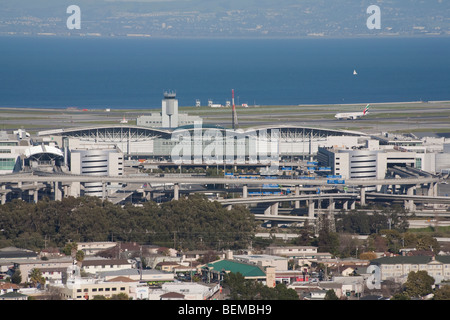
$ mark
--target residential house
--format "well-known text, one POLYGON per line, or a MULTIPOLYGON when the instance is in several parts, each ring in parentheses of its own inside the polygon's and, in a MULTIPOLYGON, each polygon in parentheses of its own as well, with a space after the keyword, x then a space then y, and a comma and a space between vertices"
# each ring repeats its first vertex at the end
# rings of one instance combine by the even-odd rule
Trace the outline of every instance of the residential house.
POLYGON ((266 248, 265 253, 269 255, 274 255, 288 258, 294 260, 297 265, 302 266, 306 265, 310 265, 314 262, 320 262, 325 259, 331 259, 332 255, 327 252, 317 252, 318 247, 312 246, 270 246, 266 248))
POLYGON ((315 292, 319 295, 329 290, 333 290, 338 298, 345 297, 359 297, 362 295, 364 288, 364 283, 365 279, 361 276, 354 276, 352 277, 334 277, 332 281, 323 281, 311 283, 312 282, 295 282, 288 285, 288 288, 294 289, 298 293, 300 297, 307 299, 311 299, 311 293, 315 292))
POLYGON ((164 293, 160 295, 159 294, 159 299, 162 300, 185 300, 185 296, 182 294, 175 292, 166 292, 168 293, 164 293))
POLYGON ((155 269, 142 269, 142 270, 130 268, 131 269, 123 269, 112 271, 107 271, 98 273, 99 278, 103 279, 106 281, 110 281, 110 280, 118 277, 122 277, 130 279, 134 281, 160 282, 173 281, 174 279, 174 274, 160 271, 155 269))
POLYGON ((225 257, 225 253, 223 252, 217 252, 209 250, 191 250, 193 251, 179 252, 178 252, 176 256, 180 258, 182 262, 193 262, 198 261, 204 257, 208 255, 215 255, 214 260, 224 259, 225 257))
POLYGON ((304 300, 324 300, 326 295, 327 290, 321 289, 317 289, 319 290, 312 290, 303 296, 304 300))
POLYGON ((83 259, 81 269, 87 273, 94 274, 100 273, 100 272, 120 270, 128 269, 132 268, 133 264, 130 260, 124 259, 100 259, 92 260, 84 260, 83 259))
POLYGON ((27 300, 28 298, 28 296, 20 293, 18 292, 9 292, 0 295, 0 300, 10 300, 8 301, 17 300, 27 300))
POLYGON ((266 254, 271 255, 281 256, 289 258, 315 258, 317 254, 317 247, 313 246, 270 246, 265 249, 266 254))
POLYGON ((94 256, 98 254, 98 253, 112 248, 116 246, 118 244, 115 242, 106 241, 104 242, 79 242, 77 243, 78 247, 77 248, 78 250, 82 250, 85 254, 87 256, 94 256))
POLYGON ((149 253, 151 254, 147 254, 144 258, 145 264, 148 267, 152 268, 156 268, 157 264, 163 262, 174 262, 180 264, 181 262, 181 258, 176 256, 168 256, 163 254, 155 253, 149 253))
POLYGON ((19 286, 15 284, 11 283, 4 282, 0 282, 0 294, 3 294, 11 292, 16 292, 19 290, 19 286))
MULTIPOLYGON (((208 284, 192 282, 167 282, 169 283, 164 283, 159 291, 157 290, 160 294, 160 299, 167 298, 167 294, 171 293, 175 293, 183 296, 183 300, 206 300, 211 298, 215 294, 220 291, 220 284, 208 284)), ((153 299, 157 298, 157 296, 153 295, 153 299)))
POLYGON ((166 272, 174 272, 174 268, 180 267, 180 265, 178 262, 170 261, 165 261, 163 262, 158 262, 160 263, 156 264, 155 269, 160 270, 166 272))

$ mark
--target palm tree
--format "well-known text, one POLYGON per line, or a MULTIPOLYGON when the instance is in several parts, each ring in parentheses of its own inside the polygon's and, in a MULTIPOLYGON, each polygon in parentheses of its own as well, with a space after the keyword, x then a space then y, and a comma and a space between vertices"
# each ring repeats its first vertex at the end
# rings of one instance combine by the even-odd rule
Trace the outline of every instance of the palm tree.
POLYGON ((37 287, 38 284, 43 285, 45 284, 45 279, 42 275, 42 272, 39 270, 41 269, 33 268, 31 271, 30 276, 30 280, 33 285, 33 286, 37 287))

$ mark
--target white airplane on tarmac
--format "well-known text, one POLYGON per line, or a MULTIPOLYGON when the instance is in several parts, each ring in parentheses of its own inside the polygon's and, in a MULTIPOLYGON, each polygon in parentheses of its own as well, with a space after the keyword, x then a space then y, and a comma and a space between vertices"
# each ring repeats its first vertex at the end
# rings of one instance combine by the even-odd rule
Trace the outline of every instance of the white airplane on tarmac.
POLYGON ((335 118, 340 119, 338 120, 347 119, 354 120, 362 117, 369 113, 368 111, 369 109, 369 103, 364 109, 362 112, 346 113, 339 113, 335 115, 335 118))

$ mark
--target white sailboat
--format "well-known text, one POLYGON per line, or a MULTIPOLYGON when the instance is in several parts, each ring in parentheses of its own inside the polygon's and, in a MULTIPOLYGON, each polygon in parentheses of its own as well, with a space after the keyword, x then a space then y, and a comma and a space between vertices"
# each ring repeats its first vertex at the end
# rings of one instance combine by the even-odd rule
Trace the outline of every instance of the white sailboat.
POLYGON ((354 69, 353 74, 353 75, 357 75, 358 74, 356 70, 357 69, 354 69))

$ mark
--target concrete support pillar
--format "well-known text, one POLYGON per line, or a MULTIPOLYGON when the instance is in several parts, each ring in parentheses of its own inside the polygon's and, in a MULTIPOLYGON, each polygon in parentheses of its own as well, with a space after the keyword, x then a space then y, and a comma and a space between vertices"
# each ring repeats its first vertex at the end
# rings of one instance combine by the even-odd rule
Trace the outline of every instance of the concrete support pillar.
POLYGON ((6 194, 7 196, 6 189, 6 185, 2 185, 1 187, 2 191, 1 200, 1 204, 5 204, 6 202, 6 194))
POLYGON ((271 205, 271 214, 274 215, 278 215, 279 202, 277 202, 271 205))
POLYGON ((67 198, 69 194, 68 189, 69 189, 67 185, 64 185, 63 188, 63 195, 66 199, 67 198))
POLYGON ((37 181, 34 181, 33 184, 35 187, 35 189, 33 191, 33 202, 36 203, 38 202, 39 188, 37 186, 37 181))
MULTIPOLYGON (((300 188, 297 184, 295 187, 295 196, 299 196, 300 194, 300 188)), ((299 209, 300 207, 300 202, 299 200, 295 200, 295 209, 299 209)))
POLYGON ((270 204, 264 211, 264 215, 271 215, 272 206, 270 204))
POLYGON ((39 198, 39 189, 35 189, 37 190, 34 190, 33 199, 34 203, 37 203, 39 198))
POLYGON ((310 218, 314 218, 315 208, 315 204, 314 200, 308 200, 308 215, 310 218))
POLYGON ((228 211, 232 210, 232 205, 227 205, 227 207, 226 207, 228 211))
MULTIPOLYGON (((405 204, 405 208, 410 211, 414 211, 415 209, 414 200, 407 200, 405 204)), ((414 195, 415 186, 411 186, 407 188, 407 195, 410 196, 414 195)))
POLYGON ((172 199, 176 200, 179 200, 179 184, 177 183, 175 184, 174 185, 174 198, 172 199))
POLYGON ((355 210, 356 208, 356 201, 352 201, 351 204, 351 210, 355 210))
POLYGON ((244 184, 243 187, 243 198, 247 198, 248 196, 248 186, 244 184))
POLYGON ((343 202, 343 210, 348 210, 348 201, 347 200, 343 202))
POLYGON ((105 200, 107 195, 106 190, 106 182, 102 181, 102 200, 105 200))
POLYGON ((81 194, 81 183, 79 182, 71 182, 70 184, 69 191, 69 195, 74 197, 76 198, 80 196, 81 194))
POLYGON ((54 195, 55 201, 60 201, 62 200, 62 196, 60 186, 60 182, 56 181, 54 183, 54 195))
POLYGON ((366 204, 365 192, 365 188, 363 187, 361 187, 360 190, 360 204, 361 206, 365 206, 366 204))
POLYGON ((428 189, 428 196, 433 197, 437 196, 437 183, 430 183, 428 189))
POLYGON ((335 208, 335 202, 332 197, 331 199, 330 197, 328 209, 330 210, 334 210, 335 208))
POLYGON ((21 187, 22 189, 22 183, 20 180, 18 183, 18 187, 19 191, 17 192, 19 192, 18 196, 19 197, 17 198, 22 200, 23 193, 21 187))

